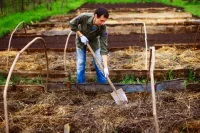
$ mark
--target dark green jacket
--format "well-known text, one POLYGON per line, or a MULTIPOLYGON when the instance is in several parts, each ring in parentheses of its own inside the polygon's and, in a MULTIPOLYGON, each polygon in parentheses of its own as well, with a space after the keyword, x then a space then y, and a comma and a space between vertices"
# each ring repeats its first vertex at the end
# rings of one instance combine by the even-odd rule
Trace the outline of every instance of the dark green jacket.
MULTIPOLYGON (((90 13, 83 13, 81 14, 70 21, 69 24, 71 28, 71 30, 75 32, 79 30, 82 34, 88 38, 89 42, 89 43, 94 51, 95 51, 100 48, 101 50, 101 55, 107 55, 108 53, 107 45, 108 33, 105 25, 101 26, 93 27, 93 22, 94 14, 90 13)), ((76 36, 76 46, 82 49, 84 45, 81 41, 77 34, 76 36)))

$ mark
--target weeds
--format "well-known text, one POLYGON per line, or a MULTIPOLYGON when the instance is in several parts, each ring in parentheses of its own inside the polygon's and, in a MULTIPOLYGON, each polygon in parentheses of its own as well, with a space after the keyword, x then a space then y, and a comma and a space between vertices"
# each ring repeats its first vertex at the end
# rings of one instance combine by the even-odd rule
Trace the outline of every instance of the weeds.
POLYGON ((5 74, 0 73, 0 85, 5 85, 6 81, 6 77, 5 74))
MULTIPOLYGON (((133 84, 134 83, 139 84, 146 83, 146 79, 142 79, 138 78, 135 79, 134 75, 126 75, 122 80, 121 82, 120 80, 120 83, 125 84, 133 84)), ((148 80, 148 82, 149 82, 149 81, 148 80)))
POLYGON ((121 82, 121 83, 126 84, 130 84, 134 82, 134 75, 126 75, 121 82))
POLYGON ((16 84, 20 83, 21 78, 20 77, 19 75, 12 75, 10 81, 14 82, 12 83, 18 83, 16 84))
POLYGON ((191 70, 190 69, 188 78, 189 82, 194 82, 195 80, 195 73, 191 70))
POLYGON ((172 70, 169 70, 169 74, 168 72, 169 76, 169 80, 175 79, 175 76, 172 70))
POLYGON ((76 83, 76 78, 67 77, 64 79, 64 83, 71 82, 72 83, 76 83))
POLYGON ((188 84, 188 81, 186 80, 184 80, 184 86, 185 90, 188 84))
MULTIPOLYGON (((23 84, 23 85, 27 84, 31 85, 29 84, 35 85, 39 85, 43 83, 42 77, 39 75, 38 77, 29 79, 30 78, 22 78, 18 75, 14 75, 12 76, 11 77, 11 78, 9 82, 9 85, 18 84, 23 84)), ((0 85, 5 85, 7 79, 6 75, 1 73, 0 76, 0 85)))
POLYGON ((15 82, 15 83, 22 84, 26 84, 37 85, 41 85, 43 82, 41 75, 38 76, 38 77, 30 79, 24 78, 20 78, 19 82, 15 82))
POLYGON ((92 80, 92 82, 98 82, 96 75, 92 80))
POLYGON ((172 80, 176 78, 175 75, 172 70, 169 70, 168 73, 163 75, 163 79, 166 80, 172 80))

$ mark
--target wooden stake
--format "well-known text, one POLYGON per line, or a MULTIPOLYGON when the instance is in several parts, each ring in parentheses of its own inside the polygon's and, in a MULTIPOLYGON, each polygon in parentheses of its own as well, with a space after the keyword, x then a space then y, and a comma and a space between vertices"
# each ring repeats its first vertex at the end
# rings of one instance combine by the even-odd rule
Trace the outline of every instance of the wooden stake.
POLYGON ((156 107, 156 97, 155 92, 154 77, 154 73, 153 73, 155 65, 155 47, 150 47, 152 53, 151 56, 152 54, 151 62, 150 73, 151 81, 151 85, 152 99, 153 113, 154 118, 154 122, 156 130, 156 133, 159 133, 159 128, 157 116, 156 107))
POLYGON ((64 133, 70 133, 70 128, 69 124, 65 124, 64 127, 64 133))

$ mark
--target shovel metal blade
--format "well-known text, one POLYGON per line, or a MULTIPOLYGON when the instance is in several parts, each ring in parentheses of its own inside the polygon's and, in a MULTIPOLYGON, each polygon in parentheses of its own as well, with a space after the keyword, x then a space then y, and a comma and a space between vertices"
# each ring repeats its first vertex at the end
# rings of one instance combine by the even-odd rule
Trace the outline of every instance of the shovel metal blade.
POLYGON ((119 104, 124 104, 128 103, 128 99, 127 99, 126 95, 122 89, 121 88, 117 90, 112 92, 111 95, 115 101, 117 103, 115 104, 121 105, 119 104))

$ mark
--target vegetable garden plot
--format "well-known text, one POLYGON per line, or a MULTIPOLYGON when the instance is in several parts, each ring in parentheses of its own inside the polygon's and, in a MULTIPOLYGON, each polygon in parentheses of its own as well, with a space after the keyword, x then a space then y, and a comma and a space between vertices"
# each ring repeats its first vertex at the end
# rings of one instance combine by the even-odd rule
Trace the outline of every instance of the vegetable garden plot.
MULTIPOLYGON (((10 132, 32 132, 53 133, 57 132, 62 133, 64 130, 64 125, 69 124, 71 128, 71 132, 96 132, 100 133, 105 132, 124 132, 128 133, 133 132, 146 132, 150 133, 155 131, 153 124, 152 105, 151 97, 150 93, 137 93, 127 94, 129 101, 128 106, 117 106, 111 97, 109 93, 98 93, 75 91, 71 91, 64 89, 57 89, 48 93, 44 93, 39 89, 28 88, 26 89, 9 90, 8 95, 8 103, 10 127, 10 132)), ((199 93, 186 91, 161 91, 156 94, 157 100, 157 108, 160 132, 164 133, 169 131, 169 129, 173 132, 196 132, 200 131, 199 126, 199 122, 198 120, 200 116, 199 106, 199 93)), ((4 133, 4 122, 3 119, 0 122, 0 131, 4 133)), ((4 117, 3 111, 0 111, 2 118, 4 117)), ((1 110, 3 110, 3 106, 1 106, 1 110)))
MULTIPOLYGON (((179 47, 170 47, 164 46, 156 50, 156 56, 155 69, 163 69, 167 70, 180 69, 185 69, 189 68, 191 69, 195 69, 199 68, 200 64, 200 58, 198 55, 200 54, 200 50, 195 50, 192 48, 188 48, 187 46, 179 47)), ((128 69, 141 70, 145 69, 145 49, 143 48, 135 47, 131 47, 127 49, 113 51, 109 53, 108 59, 108 65, 110 70, 115 69, 128 69)), ((25 53, 21 55, 20 59, 17 63, 15 70, 44 70, 46 69, 45 62, 44 63, 45 58, 44 54, 40 52, 34 52, 32 53, 25 53)), ((63 52, 59 52, 49 51, 48 54, 49 62, 49 66, 50 70, 64 70, 63 57, 63 52)), ((67 52, 66 61, 67 72, 68 71, 75 71, 76 67, 76 59, 75 52, 67 52)), ((0 66, 1 70, 6 70, 6 64, 7 51, 0 51, 0 66)), ((87 53, 87 65, 86 67, 87 71, 93 71, 94 69, 93 64, 93 60, 90 53, 87 53)), ((17 51, 12 51, 10 54, 10 65, 13 60, 15 56, 17 53, 17 51)), ((149 52, 148 55, 149 57, 149 52)))
MULTIPOLYGON (((109 93, 90 92, 80 91, 70 91, 63 88, 57 88, 52 91, 45 93, 41 90, 28 87, 25 89, 16 89, 8 91, 8 101, 10 132, 39 132, 46 133, 63 132, 64 125, 68 124, 71 128, 71 132, 128 132, 147 132, 151 133, 155 131, 153 123, 152 104, 150 93, 131 93, 127 94, 129 101, 128 106, 117 106, 109 93)), ((157 108, 160 131, 164 133, 173 132, 200 132, 199 117, 199 101, 200 95, 197 88, 196 92, 181 89, 178 91, 160 91, 156 93, 157 103, 157 108)), ((148 36, 150 45, 168 43, 174 44, 185 43, 192 43, 196 26, 184 26, 183 23, 187 17, 192 18, 192 15, 187 13, 177 13, 174 8, 168 9, 173 12, 179 21, 174 23, 174 18, 169 18, 173 21, 168 21, 170 24, 175 24, 175 26, 168 26, 165 22, 163 15, 156 19, 154 16, 153 20, 147 15, 144 21, 149 25, 151 32, 148 36), (180 18, 181 14, 187 15, 185 18, 180 18), (163 30, 156 29, 153 24, 163 30), (176 26, 180 24, 182 26, 176 26), (152 29, 156 31, 155 33, 152 29)), ((12 46, 19 49, 34 36, 41 35, 47 40, 49 49, 55 50, 59 48, 63 50, 66 36, 69 32, 67 29, 66 23, 71 16, 56 18, 50 19, 48 23, 33 24, 28 31, 28 37, 24 38, 24 34, 19 32, 15 36, 12 46), (58 22, 59 19, 62 23, 58 22)), ((156 50, 156 69, 168 70, 172 77, 174 77, 170 70, 185 69, 199 69, 199 50, 194 50, 188 47, 169 47, 165 46, 156 50)), ((134 47, 115 51, 111 51, 109 55, 109 67, 110 71, 115 70, 118 74, 120 69, 127 71, 132 70, 140 70, 144 69, 145 52, 143 48, 134 47)), ((124 47, 133 46, 132 41, 137 46, 139 45, 138 38, 132 35, 136 33, 139 38, 140 28, 137 28, 132 25, 125 25, 123 31, 121 26, 116 26, 116 23, 121 23, 120 18, 113 13, 112 19, 109 23, 110 37, 110 47, 124 47)), ((44 60, 45 56, 39 52, 32 53, 28 52, 22 55, 15 68, 15 71, 22 70, 44 72, 46 68, 44 60)), ((51 70, 61 70, 64 74, 63 52, 48 51, 49 61, 51 70)), ((67 52, 67 72, 75 72, 75 52, 67 52)), ((6 58, 7 52, 0 52, 0 69, 6 72, 6 58)), ((0 132, 4 132, 4 124, 3 102, 1 102, 0 114, 2 119, 0 119, 0 132)), ((90 75, 94 70, 91 56, 88 56, 86 70, 90 75)), ((129 13, 128 18, 123 14, 124 19, 129 21, 132 16, 136 17, 138 21, 142 21, 140 14, 129 13)), ((12 62, 17 52, 12 50, 10 57, 10 62, 12 62)), ((6 36, 1 46, 5 49, 7 46, 6 36)), ((136 9, 141 11, 135 11, 139 13, 149 12, 145 9, 136 9)), ((151 10, 149 14, 154 15, 157 11, 151 10)), ((74 41, 71 42, 70 48, 74 47, 74 41)), ((193 73, 191 73, 191 78, 193 81, 193 73)), ((170 90, 175 90, 172 86, 170 90)), ((162 13, 163 5, 161 10, 159 9, 162 13)), ((71 39, 75 39, 73 35, 71 39)))

